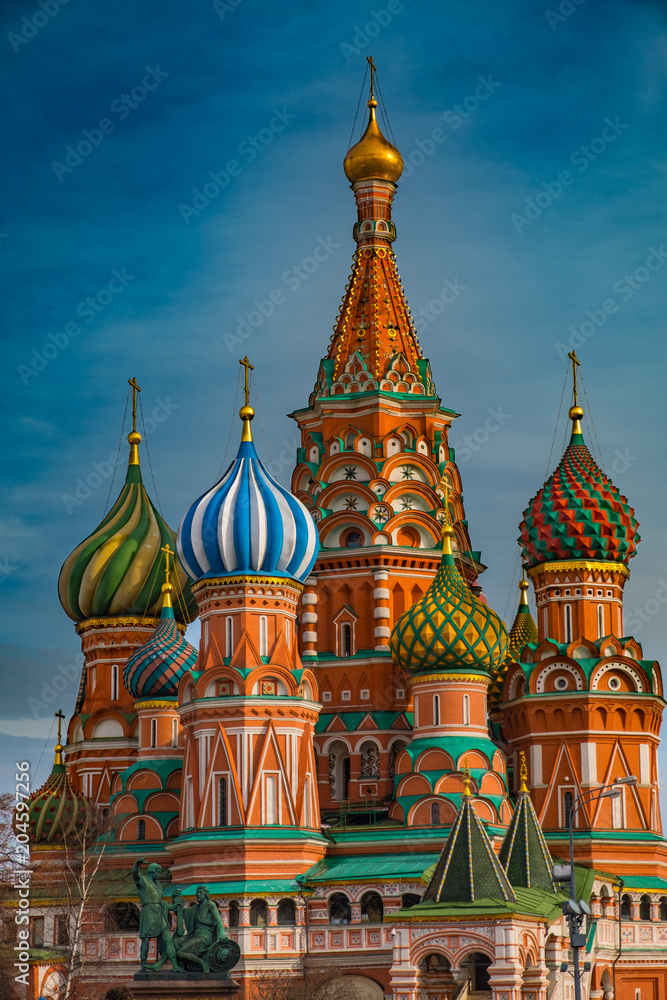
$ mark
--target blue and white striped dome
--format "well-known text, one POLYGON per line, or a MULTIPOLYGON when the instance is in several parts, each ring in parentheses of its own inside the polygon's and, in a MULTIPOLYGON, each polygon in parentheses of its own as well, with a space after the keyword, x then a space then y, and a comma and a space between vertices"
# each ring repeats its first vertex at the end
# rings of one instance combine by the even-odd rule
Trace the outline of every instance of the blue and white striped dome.
POLYGON ((286 576, 303 582, 308 577, 316 558, 319 546, 318 532, 310 513, 302 503, 273 479, 257 456, 252 439, 242 441, 236 458, 221 480, 190 507, 178 528, 177 547, 181 563, 193 581, 210 576, 263 573, 286 576))

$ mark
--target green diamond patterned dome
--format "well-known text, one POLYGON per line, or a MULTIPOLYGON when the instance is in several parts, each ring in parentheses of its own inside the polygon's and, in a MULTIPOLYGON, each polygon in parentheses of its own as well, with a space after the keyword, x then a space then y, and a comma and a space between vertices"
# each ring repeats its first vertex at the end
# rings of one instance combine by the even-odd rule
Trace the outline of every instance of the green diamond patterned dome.
POLYGON ((442 562, 435 578, 421 600, 401 616, 392 630, 391 648, 394 659, 408 674, 444 671, 489 672, 504 659, 508 643, 506 627, 496 613, 472 594, 458 571, 452 554, 450 537, 444 528, 445 540, 442 562))
POLYGON ((634 556, 639 538, 634 511, 615 486, 599 468, 590 453, 580 432, 579 420, 577 418, 571 439, 558 467, 526 509, 520 528, 520 539, 524 558, 530 568, 544 562, 585 559, 617 562, 625 564, 634 556))

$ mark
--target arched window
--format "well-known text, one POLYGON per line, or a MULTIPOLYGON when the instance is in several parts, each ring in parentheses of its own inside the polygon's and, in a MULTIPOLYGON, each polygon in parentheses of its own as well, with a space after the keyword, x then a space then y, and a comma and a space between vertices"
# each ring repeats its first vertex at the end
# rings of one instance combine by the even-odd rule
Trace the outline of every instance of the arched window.
POLYGON ((570 605, 565 605, 564 610, 564 641, 568 643, 572 642, 572 611, 570 605))
POLYGON ((569 827, 573 804, 573 793, 568 791, 564 793, 563 800, 563 826, 567 829, 569 827))
POLYGON ((364 540, 362 534, 358 531, 348 531, 344 539, 344 547, 351 548, 358 548, 363 546, 363 542, 364 540))
POLYGON ((438 726, 440 723, 440 698, 437 694, 433 696, 433 722, 434 726, 438 726))
POLYGON ((350 623, 343 623, 341 627, 341 655, 344 657, 348 657, 352 655, 352 627, 350 623))
POLYGON ((205 649, 208 645, 209 631, 209 622, 205 621, 203 624, 202 637, 202 644, 205 649))
POLYGON ((218 826, 228 826, 228 811, 227 788, 227 778, 222 776, 219 780, 218 791, 218 826))
POLYGON ((598 605, 597 610, 597 617, 598 639, 602 639, 605 634, 604 625, 604 610, 603 605, 598 605))
POLYGON ((179 735, 179 720, 176 718, 172 719, 171 742, 172 747, 178 747, 179 735))
MULTIPOLYGON (((233 654, 233 618, 229 615, 225 621, 225 656, 230 658, 233 654)), ((265 653, 260 655, 266 655, 265 653)))
POLYGON ((266 616, 261 616, 259 623, 259 648, 260 656, 268 656, 268 620, 266 616))
POLYGON ((250 924, 255 927, 263 927, 267 926, 268 920, 268 909, 266 900, 262 899, 254 899, 250 905, 250 924))
POLYGON ((366 892, 361 899, 361 919, 373 923, 381 923, 383 920, 383 904, 381 896, 376 892, 366 892))
POLYGON ((658 914, 659 920, 663 921, 667 921, 667 897, 663 896, 659 899, 658 914))
POLYGON ((470 699, 468 694, 463 694, 463 725, 470 725, 470 699))
POLYGON ((296 909, 294 901, 291 899, 283 899, 279 901, 277 909, 277 922, 279 926, 293 926, 296 922, 296 909))
POLYGON ((651 920, 651 903, 650 898, 647 894, 643 894, 640 899, 639 910, 639 916, 640 920, 649 921, 651 920))
POLYGON ((97 675, 97 671, 96 667, 92 667, 92 687, 93 693, 96 689, 97 675))
POLYGON ((401 909, 408 909, 415 905, 421 901, 421 897, 417 894, 413 893, 405 893, 401 898, 401 909))
POLYGON ((146 820, 140 819, 137 825, 137 841, 144 841, 146 838, 146 820))
POLYGON ((150 724, 150 744, 151 748, 157 747, 157 718, 152 718, 150 724))
POLYGON ((351 909, 348 897, 343 892, 337 892, 332 895, 329 900, 329 919, 331 924, 348 924, 351 919, 351 909))
POLYGON ((431 804, 431 825, 440 825, 440 807, 439 803, 435 802, 431 804))
POLYGON ((632 920, 632 912, 631 899, 628 894, 624 894, 621 898, 621 909, 620 911, 621 919, 632 920))
POLYGON ((114 664, 111 668, 111 700, 115 702, 118 698, 118 666, 114 664))
POLYGON ((230 928, 237 927, 239 926, 239 905, 237 900, 231 900, 229 906, 229 924, 230 928))

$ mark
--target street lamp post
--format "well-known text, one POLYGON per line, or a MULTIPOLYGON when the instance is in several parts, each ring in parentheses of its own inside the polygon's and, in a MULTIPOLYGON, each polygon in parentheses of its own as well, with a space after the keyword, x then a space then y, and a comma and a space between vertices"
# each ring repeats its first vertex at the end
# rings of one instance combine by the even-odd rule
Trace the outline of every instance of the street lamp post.
POLYGON ((637 785, 637 777, 629 776, 617 779, 612 783, 583 793, 574 800, 568 816, 569 849, 570 857, 570 897, 563 905, 563 911, 568 924, 570 935, 570 944, 573 956, 574 1000, 581 1000, 581 972, 579 964, 579 951, 586 943, 586 936, 581 932, 586 917, 591 912, 585 901, 576 899, 574 863, 574 843, 573 836, 575 815, 582 806, 596 801, 602 798, 618 798, 621 794, 620 785, 637 785))

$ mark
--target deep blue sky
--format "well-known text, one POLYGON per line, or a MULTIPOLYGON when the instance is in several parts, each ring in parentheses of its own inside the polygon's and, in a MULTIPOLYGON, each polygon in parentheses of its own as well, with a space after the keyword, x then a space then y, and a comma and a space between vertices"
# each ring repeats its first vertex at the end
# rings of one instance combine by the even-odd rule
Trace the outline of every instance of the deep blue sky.
MULTIPOLYGON (((239 357, 247 351, 253 361, 267 441, 256 421, 261 454, 267 445, 281 480, 288 484, 297 433, 286 413, 306 404, 349 274, 355 204, 342 170, 368 53, 374 56, 395 139, 406 160, 420 148, 429 153, 400 185, 394 209, 400 270, 414 316, 441 294, 446 279, 463 290, 436 320, 422 323, 421 340, 444 404, 461 412, 451 442, 482 429, 491 409, 504 414, 501 426, 475 452, 458 447, 471 535, 489 568, 483 581, 490 604, 511 617, 516 599, 516 535, 522 510, 545 478, 565 371, 562 347, 592 312, 602 325, 578 347, 604 467, 635 506, 643 538, 626 593, 628 606, 650 609, 637 635, 651 658, 663 654, 667 600, 664 425, 664 315, 667 260, 626 283, 652 252, 667 249, 667 223, 664 197, 666 17, 663 3, 586 0, 558 21, 543 2, 423 0, 272 4, 249 0, 192 5, 170 0, 87 4, 74 0, 61 7, 7 1, 3 6, 0 40, 6 138, 0 245, 6 267, 3 385, 5 456, 0 552, 3 676, 0 784, 9 783, 15 757, 37 764, 57 705, 73 710, 75 681, 35 719, 27 701, 78 655, 79 640, 57 601, 56 580, 62 560, 105 514, 110 477, 78 504, 67 498, 118 446, 129 376, 138 377, 146 416, 158 412, 148 445, 163 513, 174 527, 189 503, 216 480, 233 423, 239 357), (228 344, 240 320, 278 288, 285 299, 243 345, 228 344), (338 245, 300 287, 284 273, 309 255, 320 240, 338 245), (234 175, 197 214, 183 207, 232 160, 234 175), (456 113, 483 78, 487 97, 464 119, 456 113), (71 155, 88 132, 80 163, 71 155), (429 138, 436 128, 447 137, 436 146, 429 138)), ((561 418, 550 466, 560 458, 566 422, 561 418)), ((144 477, 155 497, 144 449, 144 477)))

